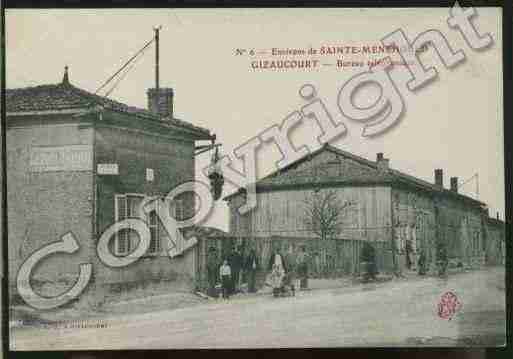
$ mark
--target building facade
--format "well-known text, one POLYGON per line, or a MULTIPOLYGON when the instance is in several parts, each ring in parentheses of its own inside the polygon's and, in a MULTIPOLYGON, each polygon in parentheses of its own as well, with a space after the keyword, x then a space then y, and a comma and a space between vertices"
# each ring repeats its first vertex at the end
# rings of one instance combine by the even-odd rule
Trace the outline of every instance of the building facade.
POLYGON ((488 239, 486 245, 487 250, 486 253, 486 262, 492 265, 505 265, 506 257, 505 227, 504 222, 499 219, 497 214, 497 218, 489 218, 488 225, 488 239))
POLYGON ((389 161, 380 152, 374 162, 327 145, 311 154, 268 176, 257 182, 257 207, 243 216, 237 210, 245 200, 245 192, 240 190, 225 198, 230 208, 230 233, 241 238, 252 238, 256 243, 272 239, 279 244, 279 239, 284 240, 285 247, 278 245, 282 250, 292 255, 300 245, 306 244, 312 252, 310 257, 319 257, 319 252, 312 243, 319 243, 319 236, 313 229, 307 210, 315 193, 333 192, 340 203, 345 203, 336 232, 329 237, 324 246, 326 252, 311 265, 345 268, 344 272, 357 272, 359 268, 359 255, 363 242, 370 242, 377 251, 378 270, 388 272, 406 270, 408 252, 413 270, 422 252, 429 267, 433 272, 441 252, 447 254, 450 267, 477 267, 485 264, 486 245, 489 235, 489 220, 486 204, 458 193, 457 178, 451 178, 451 189, 443 187, 443 170, 435 169, 435 183, 430 183, 393 169, 389 165, 389 161))
MULTIPOLYGON (((144 256, 129 266, 117 268, 107 266, 99 260, 97 253, 98 240, 104 231, 116 221, 137 216, 137 206, 145 198, 151 196, 164 197, 179 184, 195 179, 194 160, 195 141, 213 139, 209 131, 173 117, 173 90, 168 88, 148 90, 148 110, 131 107, 77 88, 71 84, 66 70, 61 84, 6 90, 7 124, 7 180, 9 248, 9 279, 11 294, 15 295, 16 276, 21 265, 31 254, 50 243, 59 241, 64 234, 72 232, 81 248, 73 254, 57 253, 42 260, 33 271, 33 283, 42 295, 53 295, 76 281, 80 263, 93 263, 93 282, 97 285, 113 285, 137 281, 164 280, 174 281, 177 286, 189 286, 194 282, 196 259, 195 248, 176 258, 170 259, 166 252, 174 245, 154 210, 145 218, 151 233, 150 248, 144 256)), ((116 233, 109 243, 111 252, 118 256, 127 256, 137 247, 138 236, 133 230, 125 229, 116 233)), ((179 220, 191 216, 194 210, 194 196, 190 193, 174 199, 170 205, 172 215, 179 220)))

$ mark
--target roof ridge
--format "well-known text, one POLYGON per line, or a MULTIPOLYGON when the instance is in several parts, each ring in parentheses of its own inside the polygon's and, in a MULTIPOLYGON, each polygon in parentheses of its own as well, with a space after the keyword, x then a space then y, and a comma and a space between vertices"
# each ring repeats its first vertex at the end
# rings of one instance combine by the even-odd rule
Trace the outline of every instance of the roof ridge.
POLYGON ((33 86, 19 87, 11 88, 5 88, 6 92, 31 90, 45 87, 49 87, 66 86, 66 85, 61 82, 58 83, 46 84, 35 85, 33 86))
POLYGON ((197 131, 206 134, 210 134, 210 130, 177 118, 164 118, 146 109, 135 106, 131 106, 117 100, 96 94, 67 82, 61 82, 54 84, 48 84, 10 89, 6 89, 7 101, 7 111, 10 112, 9 105, 14 103, 13 107, 16 108, 13 112, 20 112, 34 110, 34 105, 29 97, 31 96, 39 99, 41 103, 35 105, 40 105, 39 110, 43 107, 61 106, 59 108, 88 108, 94 105, 99 105, 114 111, 118 111, 149 120, 158 121, 169 126, 176 126, 185 130, 197 131), (26 96, 25 100, 16 97, 17 94, 26 96), (26 110, 27 106, 30 109, 26 110))
POLYGON ((371 167, 376 169, 378 167, 377 166, 376 162, 363 157, 344 150, 329 144, 325 144, 326 149, 331 150, 331 151, 341 155, 346 156, 363 163, 371 167))
MULTIPOLYGON (((255 181, 254 184, 258 187, 259 185, 270 186, 274 186, 271 184, 262 184, 264 181, 283 174, 301 163, 316 156, 326 150, 333 152, 336 154, 346 157, 361 163, 373 169, 377 170, 378 168, 377 162, 365 158, 326 143, 314 151, 298 159, 281 169, 276 170, 264 177, 255 181)), ((471 200, 483 204, 485 203, 461 193, 455 193, 447 189, 438 187, 434 184, 417 177, 389 167, 386 174, 395 180, 401 180, 414 182, 418 185, 427 187, 431 190, 437 191, 443 193, 448 193, 457 195, 462 198, 471 200)), ((240 189, 224 197, 225 200, 229 199, 241 191, 240 189)), ((324 164, 320 163, 309 169, 310 171, 324 164)), ((280 184, 273 184, 276 186, 280 186, 280 184)))

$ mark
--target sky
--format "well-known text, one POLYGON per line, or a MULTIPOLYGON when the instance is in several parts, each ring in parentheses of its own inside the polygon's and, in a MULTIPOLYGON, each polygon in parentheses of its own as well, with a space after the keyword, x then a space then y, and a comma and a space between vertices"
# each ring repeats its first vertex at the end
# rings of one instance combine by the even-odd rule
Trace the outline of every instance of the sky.
MULTIPOLYGON (((153 36, 153 27, 160 25, 160 85, 175 90, 174 111, 176 117, 209 129, 215 133, 225 155, 274 124, 280 124, 283 119, 306 104, 297 92, 305 84, 312 84, 335 120, 343 122, 348 129, 347 135, 334 142, 334 146, 372 160, 381 152, 390 160, 390 166, 433 183, 435 167, 444 169, 444 186, 449 187, 449 178, 455 176, 462 182, 479 173, 479 200, 487 203, 493 216, 497 212, 504 218, 504 177, 502 93, 502 41, 500 8, 479 8, 473 21, 479 33, 491 33, 494 43, 488 50, 474 51, 469 48, 460 33, 447 26, 448 9, 376 9, 223 9, 31 10, 6 10, 6 65, 7 89, 61 82, 65 64, 69 66, 70 82, 76 86, 93 92, 153 36), (363 124, 343 117, 337 106, 337 95, 343 84, 363 69, 358 67, 346 68, 323 66, 317 69, 277 71, 252 69, 250 54, 236 56, 236 49, 267 51, 254 58, 269 60, 285 59, 268 54, 272 48, 289 49, 342 45, 347 46, 378 45, 381 38, 400 28, 410 39, 427 30, 434 29, 441 31, 455 50, 463 49, 467 60, 453 69, 445 68, 432 48, 420 56, 423 62, 436 67, 439 78, 415 92, 408 91, 401 75, 405 67, 395 66, 391 72, 404 100, 406 111, 401 121, 391 130, 372 139, 361 136, 363 124)), ((147 107, 146 90, 154 85, 154 48, 150 47, 109 97, 133 106, 147 107)), ((257 154, 258 178, 276 170, 275 164, 282 156, 275 145, 267 142, 257 154)), ((319 130, 311 121, 303 121, 290 136, 297 148, 304 143, 313 147, 319 130)), ((206 224, 228 230, 227 204, 219 200, 212 216, 206 224)), ((368 106, 378 99, 379 91, 369 86, 355 94, 355 103, 368 106)), ((348 55, 311 57, 332 64, 338 59, 353 61, 359 56, 348 55)), ((210 156, 206 153, 197 157, 196 165, 199 178, 202 168, 208 164, 210 156)), ((470 181, 460 191, 476 199, 476 181, 470 181)), ((225 185, 224 194, 232 193, 235 186, 225 185)), ((242 170, 242 162, 236 162, 233 167, 242 170)))

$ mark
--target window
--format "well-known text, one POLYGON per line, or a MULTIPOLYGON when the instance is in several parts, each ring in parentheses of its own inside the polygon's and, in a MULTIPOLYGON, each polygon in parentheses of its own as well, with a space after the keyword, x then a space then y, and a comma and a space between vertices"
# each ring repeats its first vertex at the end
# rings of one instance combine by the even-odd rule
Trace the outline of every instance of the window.
MULTIPOLYGON (((360 204, 355 201, 348 201, 343 204, 347 204, 342 213, 341 212, 342 220, 342 229, 348 228, 349 229, 355 229, 360 227, 359 219, 360 209, 360 204)), ((353 234, 353 231, 349 233, 353 234)))
MULTIPOLYGON (((162 252, 163 248, 163 243, 167 243, 169 238, 168 234, 161 221, 158 214, 158 209, 154 211, 151 211, 146 219, 149 227, 151 236, 150 239, 150 244, 148 250, 148 254, 152 255, 156 255, 162 252)), ((162 198, 158 200, 163 200, 162 198)))
MULTIPOLYGON (((135 194, 127 194, 123 195, 115 195, 115 220, 118 222, 128 218, 140 217, 136 210, 138 210, 138 206, 144 197, 143 195, 135 194)), ((135 244, 138 238, 138 233, 131 229, 127 228, 116 232, 114 253, 119 256, 123 256, 129 254, 132 250, 133 245, 135 244)))
POLYGON ((150 243, 148 251, 148 253, 153 254, 160 252, 161 248, 161 243, 159 233, 159 221, 157 213, 157 211, 153 211, 149 213, 148 217, 148 226, 150 230, 151 237, 150 238, 150 243))
MULTIPOLYGON (((138 208, 145 196, 141 194, 124 194, 115 196, 115 220, 121 221, 127 218, 140 218, 140 213, 138 213, 138 208)), ((152 211, 143 219, 147 222, 150 232, 150 242, 148 254, 156 254, 161 252, 163 242, 167 237, 167 233, 162 224, 158 216, 157 211, 152 211)), ((139 238, 137 232, 128 228, 120 231, 116 233, 114 248, 115 255, 122 256, 128 255, 135 247, 139 238)))
POLYGON ((172 208, 171 213, 173 218, 178 221, 181 221, 185 219, 185 210, 184 206, 183 201, 182 199, 176 199, 172 201, 171 208, 172 208))

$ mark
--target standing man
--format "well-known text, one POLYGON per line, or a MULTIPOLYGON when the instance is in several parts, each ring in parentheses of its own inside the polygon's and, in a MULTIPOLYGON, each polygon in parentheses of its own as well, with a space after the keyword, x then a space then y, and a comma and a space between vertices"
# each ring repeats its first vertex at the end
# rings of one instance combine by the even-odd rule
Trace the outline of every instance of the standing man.
POLYGON ((413 250, 412 245, 410 240, 406 240, 405 253, 406 251, 406 266, 408 270, 411 270, 413 265, 413 262, 411 257, 413 250))
POLYGON ((217 281, 218 271, 218 265, 217 252, 215 247, 210 247, 207 257, 207 267, 208 289, 208 293, 211 297, 214 292, 214 289, 216 285, 217 281))
POLYGON ((254 248, 252 247, 248 256, 246 259, 245 266, 245 270, 247 274, 248 282, 248 292, 251 293, 255 293, 256 291, 256 276, 259 266, 259 261, 254 248))
POLYGON ((239 283, 240 273, 242 266, 242 255, 240 251, 240 246, 233 248, 228 260, 231 270, 232 274, 231 278, 232 282, 232 288, 230 292, 235 293, 239 290, 239 283))
POLYGON ((364 281, 376 280, 377 269, 376 266, 375 250, 373 246, 367 242, 364 242, 363 246, 360 253, 360 261, 365 264, 365 272, 363 276, 364 281))
POLYGON ((299 254, 297 258, 297 269, 298 275, 300 278, 300 288, 297 289, 307 289, 308 287, 308 257, 306 253, 305 246, 302 246, 299 254))
POLYGON ((222 297, 225 299, 229 299, 231 283, 231 279, 232 275, 230 266, 229 265, 227 260, 224 260, 219 272, 222 284, 222 297))
POLYGON ((441 278, 442 277, 446 276, 447 273, 448 261, 447 247, 443 244, 439 244, 438 247, 437 254, 438 274, 441 278))
POLYGON ((421 249, 417 267, 418 267, 418 274, 421 275, 425 275, 426 273, 426 257, 424 249, 421 249))

